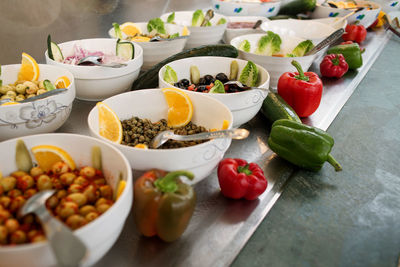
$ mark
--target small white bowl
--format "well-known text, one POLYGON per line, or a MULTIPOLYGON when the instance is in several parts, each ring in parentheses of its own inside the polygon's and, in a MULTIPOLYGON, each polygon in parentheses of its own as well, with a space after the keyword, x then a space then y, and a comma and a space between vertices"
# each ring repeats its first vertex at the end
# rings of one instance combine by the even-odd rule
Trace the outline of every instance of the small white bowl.
MULTIPOLYGON (((100 217, 75 231, 76 236, 82 240, 87 247, 88 251, 88 258, 83 262, 83 266, 90 266, 96 263, 100 258, 104 256, 116 241, 122 230, 123 226, 132 206, 133 194, 132 174, 131 169, 127 160, 123 154, 112 146, 100 140, 87 136, 72 134, 43 134, 39 135, 34 135, 21 138, 25 143, 28 149, 37 145, 55 145, 67 151, 72 157, 78 167, 92 165, 91 158, 91 151, 94 146, 100 147, 102 154, 102 165, 106 180, 115 191, 120 173, 126 182, 126 187, 117 201, 103 214, 100 217)), ((39 267, 56 266, 56 260, 47 241, 36 243, 4 247, 0 247, 0 266, 22 266, 39 267)), ((1 169, 4 176, 16 170, 15 156, 16 138, 0 143, 0 150, 8 153, 2 153, 0 157, 2 162, 1 169)))
MULTIPOLYGON (((295 67, 291 63, 292 59, 298 61, 302 67, 304 72, 308 70, 312 63, 316 59, 317 54, 312 55, 308 56, 298 57, 279 57, 259 55, 254 53, 246 52, 239 49, 239 58, 252 61, 257 64, 261 65, 263 67, 269 72, 270 76, 270 87, 276 88, 280 76, 285 72, 296 71, 295 67)), ((281 48, 282 54, 286 54, 291 52, 297 45, 299 43, 305 40, 294 36, 284 35, 280 35, 282 41, 281 48)), ((253 51, 256 46, 258 41, 264 34, 251 34, 249 35, 245 35, 234 38, 231 43, 234 47, 238 48, 241 42, 247 39, 250 43, 253 51)))
MULTIPOLYGON (((54 83, 56 79, 62 76, 67 76, 71 83, 67 91, 56 95, 30 102, 13 105, 0 106, 0 141, 21 136, 43 133, 53 132, 63 125, 69 116, 72 108, 73 101, 75 97, 75 86, 73 74, 65 69, 59 67, 39 64, 40 75, 38 80, 43 80, 47 79, 54 83)), ((0 79, 3 80, 3 85, 14 83, 17 79, 21 64, 15 64, 11 65, 5 65, 1 67, 1 74, 0 79)))
MULTIPOLYGON (((223 18, 228 21, 227 17, 220 14, 214 13, 214 17, 210 21, 212 26, 199 27, 195 27, 191 26, 192 18, 194 11, 179 11, 175 13, 175 18, 174 22, 178 25, 187 26, 190 32, 190 36, 187 41, 185 49, 189 49, 203 45, 208 45, 215 44, 219 43, 222 38, 226 28, 227 23, 216 25, 219 20, 223 18)), ((164 14, 160 17, 163 21, 167 21, 168 16, 172 13, 166 13, 168 14, 164 14)))
MULTIPOLYGON (((378 16, 381 9, 380 5, 374 2, 370 1, 358 0, 354 0, 357 4, 362 5, 371 5, 374 9, 364 9, 354 14, 347 18, 348 24, 353 24, 357 21, 366 28, 367 28, 375 21, 378 16)), ((333 7, 317 5, 311 15, 311 18, 315 19, 322 18, 333 17, 337 18, 338 17, 342 17, 352 12, 352 10, 348 10, 339 8, 333 8, 333 7)))
MULTIPOLYGON (((99 135, 99 127, 98 110, 95 106, 88 115, 88 123, 91 135, 98 138, 105 140, 119 149, 128 159, 133 169, 140 170, 146 170, 154 168, 162 169, 168 171, 173 171, 182 169, 190 171, 194 173, 195 177, 191 184, 196 183, 208 176, 217 165, 230 145, 231 138, 216 139, 197 145, 183 148, 173 149, 144 149, 113 143, 99 135)), ((147 90, 132 91, 114 96, 103 101, 114 110, 120 120, 130 119, 134 116, 144 119, 149 119, 153 122, 167 118, 168 107, 161 89, 145 89, 147 90)), ((212 98, 204 94, 190 95, 194 110, 193 113, 192 122, 200 126, 204 126, 208 129, 221 129, 224 120, 229 121, 229 128, 232 128, 232 114, 226 106, 219 101, 212 98)))
MULTIPOLYGON (((192 94, 199 95, 197 94, 207 95, 220 101, 228 107, 232 113, 233 117, 233 127, 237 127, 249 121, 257 114, 260 109, 264 99, 268 96, 268 91, 255 90, 251 90, 235 93, 217 94, 219 93, 205 93, 189 91, 185 91, 192 96, 192 94)), ((222 72, 229 76, 230 70, 230 65, 233 60, 238 61, 239 71, 239 75, 247 63, 246 60, 235 59, 224 57, 194 57, 192 58, 180 59, 167 64, 177 72, 178 80, 185 79, 183 78, 190 80, 190 66, 194 65, 198 67, 200 72, 200 76, 202 77, 207 74, 215 76, 217 74, 222 72)), ((264 68, 257 64, 260 80, 258 87, 268 89, 270 77, 268 72, 264 68)), ((159 71, 159 88, 170 87, 174 87, 163 79, 165 71, 165 65, 159 71)))
MULTIPOLYGON (((45 52, 46 64, 55 65, 67 69, 74 75, 76 84, 76 97, 83 100, 98 101, 122 92, 129 90, 132 84, 139 74, 143 61, 143 49, 138 45, 134 43, 134 59, 127 61, 128 66, 120 68, 113 68, 97 66, 81 66, 66 64, 52 60, 48 56, 48 51, 45 52)), ((108 54, 115 54, 116 48, 116 40, 108 38, 96 38, 94 39, 85 39, 66 42, 58 44, 65 58, 73 54, 73 49, 75 44, 89 51, 101 51, 108 54)))
MULTIPOLYGON (((182 51, 185 46, 187 39, 178 39, 170 41, 150 42, 141 42, 131 41, 141 46, 143 50, 143 63, 142 70, 146 70, 150 68, 154 65, 170 56, 178 53, 182 51)), ((178 33, 181 37, 183 34, 184 26, 165 23, 165 28, 167 33, 170 34, 178 33)), ((143 34, 148 34, 147 26, 147 22, 141 22, 136 24, 143 34)), ((108 32, 109 36, 116 39, 114 28, 111 28, 108 32)), ((191 35, 189 31, 187 35, 191 35)))
POLYGON ((280 9, 281 1, 261 2, 248 2, 236 1, 232 0, 230 1, 212 0, 212 4, 214 9, 222 14, 229 16, 260 16, 269 17, 277 15, 280 9))
POLYGON ((229 44, 232 39, 238 36, 248 34, 257 33, 261 33, 264 31, 263 30, 259 28, 255 29, 249 28, 245 28, 239 29, 229 28, 229 23, 232 22, 256 22, 259 20, 265 21, 269 21, 266 17, 256 16, 230 16, 232 17, 228 17, 228 23, 227 28, 224 34, 223 41, 228 44, 229 44))
MULTIPOLYGON (((327 24, 322 23, 311 20, 281 19, 283 20, 270 20, 265 22, 260 26, 262 30, 267 31, 272 31, 280 35, 289 35, 311 40, 312 40, 314 44, 317 44, 334 32, 335 28, 327 24)), ((343 24, 339 22, 338 24, 343 24)))

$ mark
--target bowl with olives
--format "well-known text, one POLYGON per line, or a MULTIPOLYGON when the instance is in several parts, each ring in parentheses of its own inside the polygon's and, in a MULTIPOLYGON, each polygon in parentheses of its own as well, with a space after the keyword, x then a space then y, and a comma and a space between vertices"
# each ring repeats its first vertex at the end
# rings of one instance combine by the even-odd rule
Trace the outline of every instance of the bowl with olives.
POLYGON ((8 140, 0 143, 0 150, 9 152, 1 155, 1 183, 0 201, 1 205, 0 244, 0 266, 30 266, 34 267, 53 266, 58 265, 56 259, 46 239, 46 234, 40 222, 31 214, 21 217, 17 216, 18 211, 25 201, 38 192, 48 189, 57 190, 46 202, 46 206, 51 215, 64 222, 85 245, 88 253, 79 266, 91 266, 104 256, 116 241, 121 232, 126 219, 130 211, 133 197, 131 168, 127 159, 120 151, 104 141, 83 135, 54 133, 27 136, 8 140), (40 149, 50 151, 54 148, 68 154, 65 161, 57 161, 53 164, 51 160, 40 160, 36 155, 40 149))
POLYGON ((270 77, 268 71, 261 66, 249 61, 224 57, 191 57, 193 58, 182 59, 171 62, 161 68, 159 72, 159 87, 161 88, 173 86, 177 88, 185 89, 190 94, 205 94, 222 102, 229 108, 233 115, 233 127, 239 126, 251 120, 257 113, 260 109, 263 101, 267 96, 268 92, 270 77), (252 87, 258 87, 259 89, 250 88, 252 87))
POLYGON ((0 87, 0 96, 1 100, 0 111, 0 141, 21 136, 43 133, 53 132, 63 125, 69 116, 72 108, 72 104, 75 97, 75 86, 73 74, 65 69, 55 66, 39 64, 39 76, 37 80, 33 81, 18 81, 18 74, 22 64, 2 65, 0 79, 3 83, 0 87), (69 85, 65 89, 60 91, 61 88, 57 88, 56 81, 61 77, 69 81, 69 85))
MULTIPOLYGON (((195 177, 191 183, 196 183, 207 177, 217 165, 230 145, 231 138, 212 139, 200 143, 170 144, 166 147, 152 149, 149 143, 154 136, 161 131, 169 130, 166 123, 168 116, 168 105, 161 89, 146 89, 120 94, 102 101, 113 110, 121 122, 123 133, 122 143, 115 143, 101 136, 99 132, 99 109, 97 105, 90 112, 88 118, 88 124, 91 135, 104 140, 112 144, 125 154, 134 170, 146 170, 154 168, 170 171, 183 169, 193 172, 195 177)), ((232 113, 223 103, 205 94, 190 94, 189 96, 193 109, 193 116, 188 124, 176 129, 175 133, 186 135, 198 133, 205 131, 219 130, 223 128, 232 128, 232 113)))

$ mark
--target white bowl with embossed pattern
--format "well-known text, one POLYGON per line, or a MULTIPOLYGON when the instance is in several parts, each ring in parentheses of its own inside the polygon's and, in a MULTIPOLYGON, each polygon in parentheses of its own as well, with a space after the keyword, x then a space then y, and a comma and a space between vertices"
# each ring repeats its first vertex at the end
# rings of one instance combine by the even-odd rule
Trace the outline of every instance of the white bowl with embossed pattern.
MULTIPOLYGON (((146 170, 154 168, 172 171, 184 169, 193 172, 196 178, 190 183, 197 183, 209 175, 223 157, 231 142, 231 138, 214 139, 203 143, 188 147, 172 149, 145 149, 114 143, 106 139, 99 135, 99 125, 98 110, 95 106, 88 115, 88 123, 91 135, 104 140, 112 144, 120 150, 128 159, 133 169, 140 170, 146 170)), ((120 120, 130 119, 134 116, 144 119, 148 119, 154 122, 163 119, 167 119, 168 107, 164 97, 163 92, 159 89, 145 89, 147 90, 132 91, 114 96, 103 101, 114 110, 120 120)), ((204 94, 189 95, 193 106, 193 116, 191 121, 199 126, 203 126, 207 129, 221 129, 224 120, 229 121, 229 128, 232 128, 232 113, 223 103, 204 94)))

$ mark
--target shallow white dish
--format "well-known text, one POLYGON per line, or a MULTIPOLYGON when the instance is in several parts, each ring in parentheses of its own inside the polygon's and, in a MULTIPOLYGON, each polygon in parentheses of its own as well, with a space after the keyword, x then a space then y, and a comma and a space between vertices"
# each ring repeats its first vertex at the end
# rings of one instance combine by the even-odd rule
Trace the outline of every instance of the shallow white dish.
MULTIPOLYGON (((75 84, 73 74, 65 69, 59 67, 39 64, 40 75, 38 80, 43 80, 47 79, 54 83, 56 79, 62 76, 67 76, 71 83, 67 91, 59 94, 35 101, 13 105, 0 106, 0 141, 21 136, 43 133, 53 132, 63 125, 69 116, 72 108, 72 104, 75 97, 75 84)), ((3 85, 14 83, 17 79, 21 64, 14 64, 1 66, 1 74, 0 79, 3 80, 3 85)))
MULTIPOLYGON (((182 51, 188 39, 177 39, 170 41, 148 42, 143 42, 131 41, 137 44, 143 49, 143 61, 142 70, 146 70, 150 68, 154 65, 170 56, 178 53, 182 51)), ((165 27, 167 34, 171 34, 178 33, 181 37, 184 33, 184 26, 165 23, 165 27)), ((147 26, 147 22, 134 23, 140 29, 143 34, 148 34, 147 26)), ((114 28, 111 28, 108 32, 109 36, 116 39, 114 28)), ((187 35, 191 35, 189 30, 187 35)))
POLYGON ((269 17, 277 15, 280 9, 281 1, 275 1, 259 3, 255 2, 244 2, 231 0, 231 1, 212 0, 212 3, 214 10, 228 16, 260 16, 269 17))
MULTIPOLYGON (((375 21, 379 14, 381 7, 378 3, 370 1, 358 0, 353 0, 360 5, 370 5, 374 8, 369 10, 367 9, 362 10, 354 14, 347 18, 348 24, 354 24, 357 20, 360 25, 362 25, 367 28, 375 21)), ((317 5, 311 15, 311 18, 315 19, 320 18, 335 17, 342 17, 352 12, 352 10, 348 10, 339 8, 333 8, 333 7, 317 5)))
MULTIPOLYGON (((223 157, 231 142, 231 138, 216 139, 197 145, 183 148, 173 149, 144 149, 113 143, 99 135, 98 109, 95 106, 90 112, 88 118, 88 123, 91 135, 100 139, 105 140, 120 150, 128 159, 133 169, 140 170, 146 170, 154 168, 162 169, 168 171, 173 171, 183 169, 193 172, 196 178, 190 183, 196 183, 208 176, 223 157)), ((168 107, 161 89, 145 89, 147 90, 132 91, 114 96, 103 101, 114 110, 120 120, 130 119, 134 116, 144 119, 149 119, 153 122, 167 118, 167 113, 168 107)), ((229 128, 232 128, 232 114, 226 106, 219 101, 204 94, 190 95, 193 106, 193 113, 192 122, 200 126, 204 126, 208 129, 221 129, 224 120, 229 121, 229 128)))
MULTIPOLYGON (((192 18, 194 11, 175 11, 175 17, 174 22, 178 25, 187 26, 190 32, 190 36, 187 41, 185 49, 189 49, 203 45, 217 44, 222 38, 226 28, 227 23, 217 25, 218 21, 222 18, 228 21, 226 17, 218 13, 214 13, 214 17, 210 20, 211 26, 199 27, 195 27, 191 26, 192 18)), ((160 18, 166 23, 168 16, 172 13, 165 13, 160 18)))
MULTIPOLYGON (((268 91, 255 90, 251 90, 235 93, 218 94, 216 93, 202 93, 185 90, 189 95, 196 94, 207 95, 220 101, 228 107, 232 113, 233 117, 233 127, 237 127, 251 120, 257 113, 260 109, 264 99, 267 97, 268 91)), ((233 60, 237 60, 239 67, 239 76, 242 70, 247 63, 247 60, 234 59, 226 57, 194 57, 174 61, 167 64, 175 70, 179 80, 184 79, 184 78, 190 80, 190 66, 194 65, 198 67, 200 72, 200 77, 209 74, 214 76, 219 73, 224 73, 229 77, 230 69, 230 65, 233 60)), ((257 65, 259 72, 259 87, 268 89, 270 77, 268 72, 261 66, 257 65)), ((170 87, 174 87, 163 79, 165 71, 165 66, 159 70, 159 88, 170 87)))
MULTIPOLYGON (((129 90, 134 80, 138 77, 143 61, 143 49, 138 45, 134 43, 134 59, 127 61, 128 66, 120 68, 112 68, 97 66, 81 66, 66 64, 49 59, 47 49, 45 53, 46 63, 50 65, 55 65, 69 70, 75 76, 76 90, 76 97, 83 100, 98 101, 119 93, 129 90)), ((96 38, 92 39, 85 39, 66 42, 58 44, 65 58, 66 57, 72 55, 73 51, 74 45, 78 45, 81 47, 90 51, 101 51, 105 53, 115 55, 116 47, 116 40, 108 38, 96 38)))
MULTIPOLYGON (((78 167, 91 165, 91 153, 92 147, 96 146, 100 147, 102 154, 102 164, 106 180, 115 191, 120 173, 126 182, 126 186, 120 197, 110 209, 93 221, 82 227, 74 232, 84 243, 87 247, 88 251, 88 258, 83 262, 83 266, 90 266, 96 263, 100 258, 104 256, 116 241, 122 230, 123 226, 132 206, 133 193, 132 176, 131 169, 127 160, 121 152, 105 142, 91 137, 73 134, 42 134, 23 137, 21 138, 29 149, 34 146, 39 145, 55 145, 67 151, 72 157, 78 167)), ((0 247, 0 266, 20 266, 41 267, 56 266, 55 258, 47 242, 36 243, 6 247, 0 247)), ((2 153, 0 157, 2 162, 1 169, 3 176, 17 170, 14 153, 15 155, 16 138, 0 143, 0 151, 8 151, 8 153, 2 153)))
MULTIPOLYGON (((279 57, 259 55, 254 53, 246 52, 239 49, 239 58, 252 61, 257 64, 261 65, 263 67, 269 72, 270 76, 270 87, 276 88, 279 78, 284 72, 292 71, 296 71, 295 67, 291 63, 292 60, 295 60, 299 62, 303 69, 303 71, 307 71, 318 54, 308 56, 298 57, 279 57)), ((280 35, 282 40, 281 49, 281 54, 285 54, 289 53, 296 47, 299 42, 306 40, 294 36, 284 35, 280 35)), ((250 43, 253 51, 256 46, 258 41, 264 34, 251 34, 249 35, 245 35, 234 38, 231 43, 234 47, 238 48, 241 42, 247 39, 250 43)))
MULTIPOLYGON (((261 33, 264 31, 260 28, 254 29, 251 28, 235 29, 227 27, 224 34, 223 41, 228 44, 229 44, 232 39, 238 36, 247 34, 256 33, 261 33)), ((231 16, 229 17, 228 18, 228 24, 229 26, 229 22, 256 22, 259 20, 265 21, 269 21, 266 17, 258 16, 231 16)))
POLYGON ((283 20, 271 20, 263 22, 261 26, 260 26, 262 30, 267 31, 272 31, 280 35, 289 35, 311 40, 316 44, 317 44, 325 38, 335 31, 335 28, 327 24, 322 23, 311 20, 281 19, 283 20))

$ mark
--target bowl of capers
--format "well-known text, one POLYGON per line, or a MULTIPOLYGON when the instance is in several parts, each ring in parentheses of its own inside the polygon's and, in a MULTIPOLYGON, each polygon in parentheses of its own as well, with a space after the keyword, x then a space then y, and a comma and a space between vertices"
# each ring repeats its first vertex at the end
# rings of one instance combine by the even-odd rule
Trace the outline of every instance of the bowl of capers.
POLYGON ((54 66, 39 64, 39 71, 37 79, 31 80, 18 80, 18 74, 21 68, 21 64, 1 65, 0 86, 0 141, 16 137, 35 134, 53 132, 63 125, 69 116, 72 108, 72 103, 75 97, 75 86, 73 74, 65 69, 54 66))

